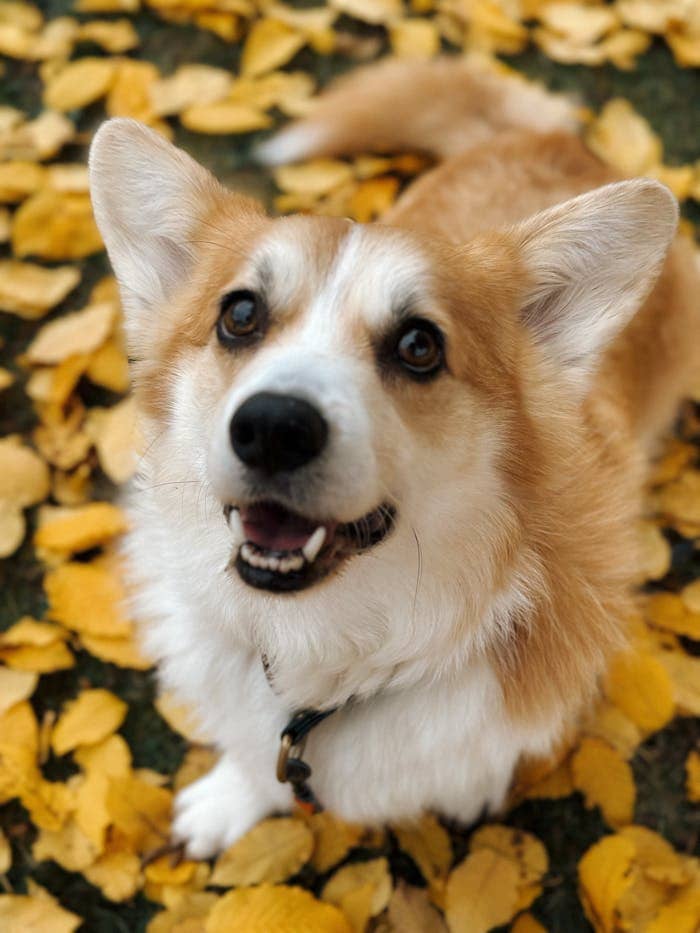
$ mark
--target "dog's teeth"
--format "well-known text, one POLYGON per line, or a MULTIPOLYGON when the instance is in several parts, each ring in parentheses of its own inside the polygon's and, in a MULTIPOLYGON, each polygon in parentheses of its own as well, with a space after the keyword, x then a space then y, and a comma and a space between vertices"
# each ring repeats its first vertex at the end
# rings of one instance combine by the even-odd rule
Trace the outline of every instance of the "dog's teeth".
POLYGON ((318 526, 302 548, 303 555, 310 564, 315 560, 324 544, 326 536, 326 530, 324 526, 318 526))
POLYGON ((253 555, 254 555, 254 551, 252 546, 249 542, 245 542, 242 546, 240 552, 243 559, 249 562, 253 555))
POLYGON ((241 517, 238 508, 232 507, 230 510, 228 517, 228 524, 235 543, 242 543, 245 539, 245 533, 241 517))
POLYGON ((292 556, 285 558, 280 561, 279 570, 283 573, 287 573, 294 570, 298 570, 302 568, 304 563, 304 558, 300 555, 292 555, 292 556))

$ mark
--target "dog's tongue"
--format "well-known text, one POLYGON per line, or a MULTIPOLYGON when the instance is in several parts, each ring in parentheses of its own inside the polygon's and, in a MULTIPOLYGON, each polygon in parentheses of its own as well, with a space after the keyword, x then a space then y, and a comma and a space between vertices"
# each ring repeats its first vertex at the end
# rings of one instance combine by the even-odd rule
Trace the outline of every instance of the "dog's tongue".
POLYGON ((257 503, 240 509, 240 514, 247 540, 265 549, 283 551, 296 550, 302 548, 319 525, 274 503, 257 503))

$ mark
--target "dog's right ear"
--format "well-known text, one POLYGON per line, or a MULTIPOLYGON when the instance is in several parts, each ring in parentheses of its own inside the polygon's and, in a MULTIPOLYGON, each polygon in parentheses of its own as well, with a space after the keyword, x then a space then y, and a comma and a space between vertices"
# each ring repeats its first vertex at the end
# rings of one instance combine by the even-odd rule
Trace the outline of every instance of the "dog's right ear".
POLYGON ((188 275, 192 265, 197 232, 204 219, 217 206, 246 200, 223 188, 209 172, 154 131, 133 120, 118 118, 104 122, 94 137, 89 156, 90 186, 94 215, 118 281, 127 322, 127 330, 137 335, 144 315, 166 300, 188 275))

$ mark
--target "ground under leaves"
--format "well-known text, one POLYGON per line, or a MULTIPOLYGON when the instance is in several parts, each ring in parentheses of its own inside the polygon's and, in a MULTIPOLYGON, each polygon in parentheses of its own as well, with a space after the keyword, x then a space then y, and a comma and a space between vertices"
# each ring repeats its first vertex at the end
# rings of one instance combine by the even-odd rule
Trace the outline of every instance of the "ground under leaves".
POLYGON ((574 91, 590 109, 587 141, 597 154, 626 173, 652 175, 666 182, 683 203, 687 233, 699 216, 700 5, 694 0, 628 0, 564 3, 539 0, 333 0, 324 5, 245 0, 47 0, 39 5, 0 1, 0 306, 4 364, 0 372, 0 641, 0 931, 210 933, 229 931, 466 931, 614 931, 692 933, 700 928, 700 726, 700 408, 700 380, 650 481, 646 518, 639 524, 645 553, 633 652, 614 660, 599 704, 553 760, 523 767, 503 821, 465 830, 428 816, 416 826, 374 829, 338 823, 331 814, 266 820, 212 864, 143 859, 167 839, 173 792, 211 767, 212 752, 171 698, 156 699, 153 674, 134 642, 133 622, 121 608, 123 588, 112 545, 125 528, 124 516, 109 500, 133 471, 133 417, 117 296, 91 214, 84 167, 85 146, 104 115, 132 115, 178 141, 228 183, 260 197, 279 211, 314 211, 369 220, 380 215, 426 163, 415 152, 320 161, 266 175, 249 164, 250 145, 287 117, 304 114, 318 88, 336 73, 383 54, 428 56, 461 49, 499 59, 556 89, 574 91))

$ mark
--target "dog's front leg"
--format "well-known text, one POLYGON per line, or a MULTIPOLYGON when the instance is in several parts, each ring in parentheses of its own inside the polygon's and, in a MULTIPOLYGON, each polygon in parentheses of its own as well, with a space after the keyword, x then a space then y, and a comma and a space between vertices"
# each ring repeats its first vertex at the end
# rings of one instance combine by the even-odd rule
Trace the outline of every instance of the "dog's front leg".
POLYGON ((262 818, 275 811, 288 810, 293 802, 289 786, 278 783, 272 768, 265 772, 255 769, 251 761, 243 761, 225 753, 212 771, 182 790, 176 797, 173 833, 175 841, 184 843, 188 857, 196 859, 206 858, 229 846, 262 818))

